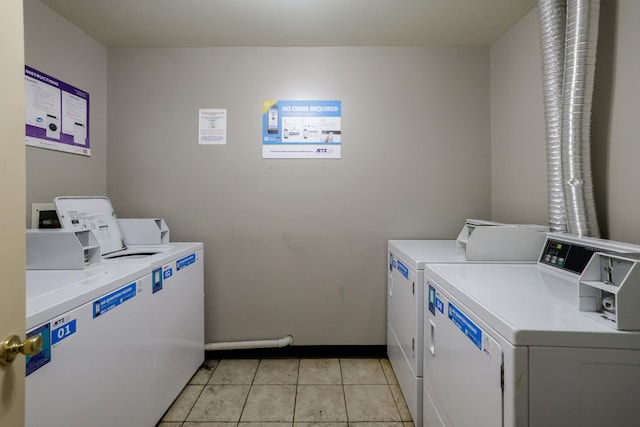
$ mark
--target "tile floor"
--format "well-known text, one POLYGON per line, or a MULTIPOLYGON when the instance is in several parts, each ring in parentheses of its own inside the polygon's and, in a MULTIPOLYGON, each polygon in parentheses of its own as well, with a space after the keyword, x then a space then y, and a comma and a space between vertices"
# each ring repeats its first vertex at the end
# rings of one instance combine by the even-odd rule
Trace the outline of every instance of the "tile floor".
POLYGON ((407 407, 388 359, 227 359, 219 361, 207 361, 191 380, 164 416, 158 427, 391 427, 414 427, 407 407))

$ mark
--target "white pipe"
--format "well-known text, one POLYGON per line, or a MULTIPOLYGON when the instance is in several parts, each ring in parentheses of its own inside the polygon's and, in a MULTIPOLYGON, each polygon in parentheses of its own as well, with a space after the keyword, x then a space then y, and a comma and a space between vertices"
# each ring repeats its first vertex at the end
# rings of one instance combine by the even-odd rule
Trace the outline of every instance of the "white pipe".
POLYGON ((216 350, 228 350, 245 349, 264 348, 283 347, 292 345, 294 336, 288 335, 278 339, 264 340, 242 341, 229 342, 209 343, 205 344, 205 350, 209 351, 216 350))

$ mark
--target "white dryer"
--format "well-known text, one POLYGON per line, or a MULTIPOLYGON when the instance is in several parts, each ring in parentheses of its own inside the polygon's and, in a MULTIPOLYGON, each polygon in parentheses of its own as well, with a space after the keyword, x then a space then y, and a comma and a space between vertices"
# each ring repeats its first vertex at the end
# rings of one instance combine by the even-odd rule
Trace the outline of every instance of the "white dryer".
POLYGON ((388 245, 387 333, 387 354, 392 366, 412 417, 416 425, 422 425, 423 357, 423 317, 424 307, 423 284, 423 270, 428 263, 503 262, 525 262, 534 263, 544 242, 546 227, 531 225, 507 225, 489 221, 468 219, 456 240, 389 240, 388 245), (519 243, 518 250, 505 251, 504 247, 511 247, 514 241, 519 243))
POLYGON ((151 268, 134 265, 105 266, 100 265, 83 270, 33 270, 26 273, 26 316, 27 336, 42 335, 44 348, 37 354, 26 358, 26 402, 25 425, 29 427, 52 426, 86 426, 97 427, 153 425, 154 400, 146 385, 154 382, 157 374, 149 363, 153 356, 153 340, 149 335, 155 326, 145 314, 151 310, 151 268))
POLYGON ((596 239, 549 233, 537 265, 513 264, 428 264, 424 272, 425 315, 424 320, 424 426, 488 427, 507 426, 636 426, 640 417, 640 407, 637 403, 640 392, 640 332, 615 330, 589 317, 578 310, 578 278, 595 251, 620 253, 640 251, 640 246, 596 239))

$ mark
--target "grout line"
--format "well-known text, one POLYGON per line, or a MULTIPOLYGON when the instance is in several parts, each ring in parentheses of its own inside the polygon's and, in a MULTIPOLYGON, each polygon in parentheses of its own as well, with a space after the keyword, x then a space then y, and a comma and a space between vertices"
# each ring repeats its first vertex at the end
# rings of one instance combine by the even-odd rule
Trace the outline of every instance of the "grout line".
POLYGON ((204 390, 207 386, 208 385, 204 385, 201 390, 197 397, 193 402, 189 410, 186 415, 184 420, 180 423, 182 423, 181 425, 185 423, 190 415, 197 402, 202 395, 204 391, 204 390))
MULTIPOLYGON (((253 374, 253 376, 249 385, 249 389, 241 410, 240 413, 239 417, 236 423, 237 426, 241 421, 242 417, 248 401, 248 398, 251 393, 254 383, 260 364, 261 363, 263 359, 258 359, 258 363, 253 374)), ((247 359, 250 360, 252 359, 247 359)))
POLYGON ((293 427, 295 421, 297 398, 299 383, 300 375, 300 371, 301 359, 299 358, 296 360, 298 361, 298 365, 296 381, 295 388, 293 407, 293 411, 291 423, 292 427, 293 427))
POLYGON ((343 398, 345 411, 347 427, 349 424, 349 415, 346 400, 346 393, 343 374, 342 369, 342 364, 341 359, 338 359, 340 374, 340 382, 342 386, 343 392, 343 398))
POLYGON ((382 359, 378 359, 381 368, 386 381, 386 384, 390 392, 396 408, 398 414, 399 420, 399 422, 403 425, 404 422, 402 418, 402 414, 399 407, 398 402, 393 392, 391 383, 390 383, 384 368, 382 365, 382 359))
MULTIPOLYGON (((218 368, 220 365, 221 361, 220 359, 213 370, 212 368, 211 374, 208 379, 206 384, 204 384, 204 385, 197 397, 194 401, 185 418, 182 422, 181 426, 186 422, 190 415, 195 405, 202 395, 205 389, 209 384, 209 380, 210 381, 213 374, 218 368)), ((206 363, 206 361, 202 364, 206 363)))

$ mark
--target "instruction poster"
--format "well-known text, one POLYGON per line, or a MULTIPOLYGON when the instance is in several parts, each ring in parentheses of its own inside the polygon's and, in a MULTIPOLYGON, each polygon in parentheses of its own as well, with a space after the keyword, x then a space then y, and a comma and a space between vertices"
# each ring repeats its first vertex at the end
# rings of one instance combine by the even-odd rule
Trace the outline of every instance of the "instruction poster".
POLYGON ((200 145, 222 145, 226 144, 227 113, 227 109, 199 109, 199 136, 198 140, 200 145))
POLYGON ((89 125, 89 94, 86 92, 46 74, 25 65, 25 113, 26 135, 25 141, 27 145, 43 148, 90 156, 89 125))
POLYGON ((341 101, 337 100, 311 101, 273 100, 263 101, 263 158, 325 158, 337 159, 341 158, 341 101))

